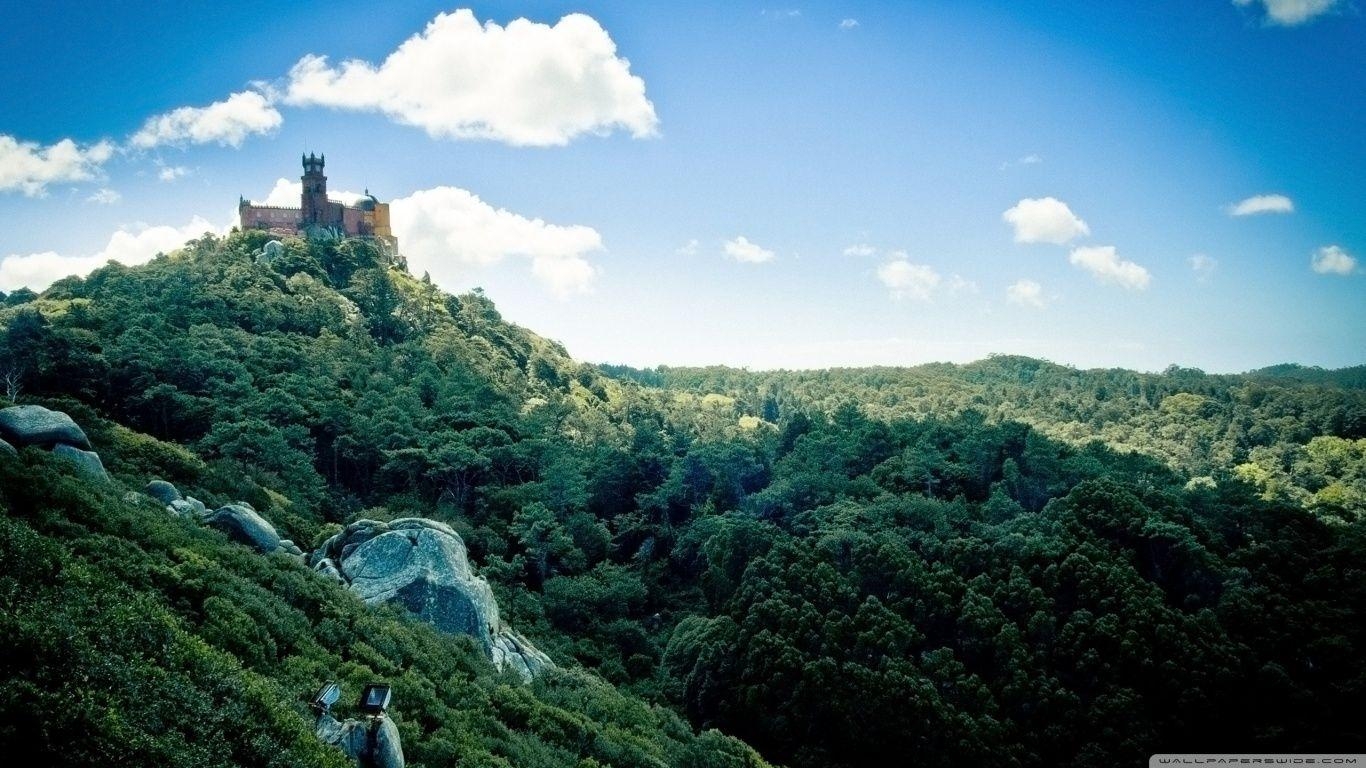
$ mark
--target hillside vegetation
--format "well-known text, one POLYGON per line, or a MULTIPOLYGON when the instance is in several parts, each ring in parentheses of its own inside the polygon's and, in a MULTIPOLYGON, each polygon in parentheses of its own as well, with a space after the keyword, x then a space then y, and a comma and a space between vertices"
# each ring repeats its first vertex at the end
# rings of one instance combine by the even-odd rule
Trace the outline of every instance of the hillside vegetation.
POLYGON ((504 321, 481 293, 451 296, 387 263, 363 241, 316 245, 293 239, 271 264, 256 258, 266 238, 252 233, 204 239, 140 268, 110 266, 42 293, 14 293, 0 312, 0 372, 11 374, 9 397, 65 410, 84 426, 118 483, 92 486, 35 450, 0 466, 0 550, 11 566, 0 578, 6 638, 3 744, 41 739, 58 765, 130 753, 137 764, 336 765, 307 730, 303 704, 321 679, 390 679, 410 766, 759 766, 765 758, 795 767, 883 765, 889 758, 924 765, 1128 765, 1155 751, 1366 750, 1366 732, 1352 707, 1366 691, 1362 658, 1366 407, 1362 370, 1277 369, 1241 376, 1083 372, 1017 357, 960 366, 762 374, 724 369, 602 369, 574 362, 560 346, 504 321), (306 549, 355 519, 425 516, 452 524, 495 589, 504 615, 563 668, 527 686, 495 673, 467 641, 442 636, 395 611, 373 612, 282 556, 259 557, 129 496, 152 476, 170 480, 212 504, 243 498, 306 549))

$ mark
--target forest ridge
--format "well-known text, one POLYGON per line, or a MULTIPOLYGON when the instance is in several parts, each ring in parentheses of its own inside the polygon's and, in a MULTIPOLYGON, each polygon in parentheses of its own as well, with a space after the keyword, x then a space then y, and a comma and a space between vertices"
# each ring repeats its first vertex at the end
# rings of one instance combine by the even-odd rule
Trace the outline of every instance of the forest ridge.
POLYGON ((0 367, 9 384, 5 400, 61 408, 85 427, 116 482, 94 485, 33 450, 0 464, 0 554, 13 566, 0 576, 0 620, 14 647, 1 659, 0 744, 35 738, 50 765, 84 765, 118 753, 138 764, 331 765, 341 759, 316 745, 304 724, 304 703, 322 677, 395 682, 395 714, 410 765, 513 766, 870 766, 910 753, 920 765, 1126 765, 1159 751, 1366 749, 1366 729, 1350 714, 1366 689, 1362 666, 1366 485, 1366 373, 1282 367, 1241 375, 1076 370, 1022 357, 996 357, 969 365, 763 373, 718 368, 641 370, 576 363, 561 346, 504 321, 483 293, 449 296, 359 239, 324 244, 289 238, 272 261, 259 259, 268 236, 251 232, 201 239, 141 267, 111 266, 2 299, 0 367), (296 543, 316 545, 356 518, 432 517, 456 529, 509 619, 562 667, 527 686, 496 672, 465 642, 442 637, 398 611, 373 612, 284 558, 259 558, 125 495, 158 476, 212 504, 244 499, 296 543))

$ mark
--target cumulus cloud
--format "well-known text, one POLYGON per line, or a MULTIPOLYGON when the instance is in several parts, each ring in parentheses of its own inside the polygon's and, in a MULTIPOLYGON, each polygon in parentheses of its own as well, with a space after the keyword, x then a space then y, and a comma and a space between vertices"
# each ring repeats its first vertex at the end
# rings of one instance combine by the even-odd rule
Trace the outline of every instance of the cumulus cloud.
POLYGON ((877 269, 877 277, 891 292, 893 297, 899 300, 907 297, 918 300, 929 300, 933 292, 941 283, 941 277, 931 266, 920 264, 913 264, 903 255, 898 255, 877 269))
POLYGON ((1357 270, 1357 260, 1346 251, 1337 245, 1320 247, 1312 257, 1311 265, 1314 272, 1321 274, 1349 275, 1357 270))
POLYGON ((1226 208, 1230 216, 1244 216, 1271 213, 1290 213, 1294 211, 1293 201, 1286 196, 1277 194, 1251 196, 1226 208))
POLYGON ((302 182, 280 177, 277 181, 264 200, 259 201, 259 205, 281 207, 297 207, 301 206, 302 188, 302 182))
POLYGON ((1194 254, 1188 258, 1188 262, 1198 281, 1203 282, 1207 280, 1217 268, 1217 260, 1205 254, 1194 254))
POLYGON ((1283 26, 1295 26, 1306 23, 1315 18, 1331 11, 1340 4, 1340 0, 1232 0, 1234 5, 1241 6, 1260 5, 1265 9, 1266 21, 1271 24, 1283 26))
MULTIPOLYGON (((281 177, 277 180, 265 199, 259 202, 259 205, 294 208, 301 207, 302 189, 302 182, 281 177)), ((354 205, 364 198, 365 194, 348 191, 328 189, 328 198, 349 205, 354 205)))
POLYGON ((285 95, 287 104, 383 113, 399 123, 422 128, 434 138, 489 139, 520 146, 560 146, 585 133, 603 135, 622 128, 638 138, 656 134, 658 122, 652 103, 645 96, 645 81, 631 73, 629 62, 618 56, 615 43, 595 19, 583 14, 568 14, 553 26, 518 18, 504 27, 491 22, 481 25, 469 9, 437 15, 421 33, 406 40, 379 65, 351 59, 333 67, 324 56, 309 55, 300 60, 289 72, 285 95))
POLYGON ((1038 282, 1028 279, 1020 279, 1006 288, 1007 300, 1011 303, 1026 307, 1043 308, 1045 304, 1042 287, 1038 282))
POLYGON ((532 258, 532 275, 558 297, 566 298, 574 294, 591 292, 592 286, 598 272, 597 268, 585 259, 577 256, 537 256, 532 258))
POLYGON ((279 128, 283 121, 281 115, 266 95, 254 90, 232 93, 227 99, 202 107, 183 107, 149 118, 140 130, 130 138, 130 144, 143 150, 165 145, 176 145, 216 143, 224 146, 239 147, 250 135, 267 134, 279 128))
POLYGON ((686 244, 676 249, 675 254, 682 256, 693 256, 697 254, 700 244, 697 239, 690 239, 686 244))
POLYGON ((846 18, 839 21, 838 28, 842 30, 851 30, 860 26, 859 21, 853 18, 846 18))
POLYGON ((848 246, 842 250, 843 255, 851 257, 867 257, 877 255, 877 249, 870 245, 861 243, 848 246))
POLYGON ((158 179, 163 182, 172 182, 189 174, 189 169, 183 166, 161 166, 158 172, 158 179))
POLYGON ((1027 243, 1044 242, 1058 244, 1064 244, 1081 235, 1088 235, 1090 231, 1086 223, 1072 212, 1068 205, 1052 197, 1035 199, 1023 199, 1002 214, 1002 218, 1014 228, 1014 242, 1027 243))
POLYGON ((70 275, 85 275, 111 261, 131 266, 148 262, 157 254, 172 251, 191 239, 210 233, 221 234, 224 230, 199 217, 195 217, 192 221, 182 227, 140 225, 121 229, 113 233, 105 247, 97 253, 83 256, 64 255, 51 251, 22 255, 12 254, 0 261, 0 290, 10 291, 24 286, 36 291, 44 290, 57 280, 70 275))
POLYGON ((121 194, 115 190, 107 188, 101 188, 86 198, 87 202, 91 202, 104 205, 110 205, 119 202, 122 198, 121 194))
POLYGON ((603 248, 601 235, 590 227, 578 225, 560 226, 493 207, 465 189, 444 186, 417 192, 391 202, 392 226, 413 273, 428 272, 436 283, 451 288, 463 287, 471 270, 514 257, 530 259, 532 275, 554 295, 564 297, 589 291, 599 271, 585 256, 603 248))
MULTIPOLYGON (((529 258, 532 275, 553 294, 561 298, 590 291, 599 271, 585 256, 602 248, 601 236, 590 227, 554 225, 491 206, 472 193, 455 187, 436 187, 390 201, 391 224, 414 274, 429 273, 438 284, 453 290, 465 289, 471 272, 511 257, 529 258)), ((280 177, 260 205, 299 208, 302 182, 280 177)), ((352 205, 364 196, 359 193, 329 189, 329 198, 352 205)))
POLYGON ((1101 283, 1114 284, 1132 290, 1142 290, 1147 288, 1151 279, 1149 272, 1143 267, 1133 262, 1120 259, 1114 246, 1096 246, 1094 247, 1077 247, 1072 250, 1069 259, 1072 264, 1089 272, 1101 283))
POLYGON ((108 141, 82 146, 67 138, 46 147, 34 142, 21 141, 10 135, 0 134, 0 192, 17 190, 30 197, 44 196, 48 186, 57 183, 86 181, 99 177, 102 165, 112 157, 115 147, 108 141))
POLYGON ((750 241, 745 236, 739 236, 724 243, 724 253, 737 261, 747 263, 762 263, 772 260, 775 256, 774 252, 764 248, 758 244, 750 241))

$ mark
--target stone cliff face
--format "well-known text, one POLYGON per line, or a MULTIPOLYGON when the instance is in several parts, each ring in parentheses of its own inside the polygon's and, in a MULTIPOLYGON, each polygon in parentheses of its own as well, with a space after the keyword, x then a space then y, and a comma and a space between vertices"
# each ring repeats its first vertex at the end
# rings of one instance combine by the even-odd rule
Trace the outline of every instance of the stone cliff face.
POLYGON ((464 542, 454 530, 440 522, 418 518, 404 518, 387 523, 371 520, 359 520, 326 541, 309 559, 315 570, 337 579, 368 604, 391 603, 400 605, 443 632, 472 636, 499 669, 511 668, 527 681, 553 664, 547 656, 501 622, 496 601, 487 582, 473 572, 464 542))

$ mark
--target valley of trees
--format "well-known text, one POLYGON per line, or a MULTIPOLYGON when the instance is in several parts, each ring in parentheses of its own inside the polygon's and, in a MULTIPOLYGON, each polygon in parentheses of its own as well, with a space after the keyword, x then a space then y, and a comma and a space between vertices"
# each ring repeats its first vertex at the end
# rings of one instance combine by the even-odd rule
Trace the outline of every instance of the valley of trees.
POLYGON ((1366 727, 1353 713, 1366 692, 1362 611, 1366 604, 1366 368, 1326 371, 1287 366, 1231 377, 1173 368, 1161 374, 1078 370, 1013 356, 960 366, 761 373, 722 369, 644 369, 578 364, 558 345, 505 322, 482 293, 452 296, 384 261, 368 243, 285 241, 285 255, 269 264, 257 260, 265 235, 206 237, 142 267, 111 266, 0 301, 0 373, 8 374, 6 399, 60 408, 82 423, 119 485, 93 486, 33 450, 0 466, 0 621, 11 644, 0 656, 0 745, 42 742, 56 765, 84 765, 131 753, 129 764, 340 765, 311 737, 302 706, 321 679, 390 679, 410 766, 764 766, 817 766, 1135 764, 1156 751, 1366 751, 1366 727), (503 614, 563 668, 527 686, 497 674, 472 648, 391 611, 376 614, 282 557, 263 559, 123 494, 157 476, 212 504, 243 498, 307 549, 356 518, 434 517, 455 526, 496 591, 503 614))

